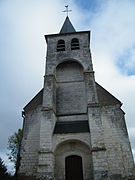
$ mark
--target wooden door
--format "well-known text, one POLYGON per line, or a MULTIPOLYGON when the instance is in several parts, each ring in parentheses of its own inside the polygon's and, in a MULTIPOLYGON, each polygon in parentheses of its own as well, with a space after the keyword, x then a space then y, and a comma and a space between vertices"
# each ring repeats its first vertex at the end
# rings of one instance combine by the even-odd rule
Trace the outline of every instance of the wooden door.
POLYGON ((83 173, 82 162, 82 158, 79 156, 74 155, 66 157, 65 162, 65 172, 66 178, 64 179, 69 180, 83 180, 83 173))

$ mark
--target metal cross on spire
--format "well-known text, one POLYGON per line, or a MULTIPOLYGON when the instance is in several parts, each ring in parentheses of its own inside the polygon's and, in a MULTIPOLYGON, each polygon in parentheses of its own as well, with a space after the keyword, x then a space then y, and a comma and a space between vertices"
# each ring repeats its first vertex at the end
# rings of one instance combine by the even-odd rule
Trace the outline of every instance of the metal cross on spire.
POLYGON ((68 17, 68 13, 72 11, 71 9, 70 11, 68 7, 70 6, 68 5, 65 6, 66 8, 67 9, 61 12, 66 12, 67 14, 68 17))

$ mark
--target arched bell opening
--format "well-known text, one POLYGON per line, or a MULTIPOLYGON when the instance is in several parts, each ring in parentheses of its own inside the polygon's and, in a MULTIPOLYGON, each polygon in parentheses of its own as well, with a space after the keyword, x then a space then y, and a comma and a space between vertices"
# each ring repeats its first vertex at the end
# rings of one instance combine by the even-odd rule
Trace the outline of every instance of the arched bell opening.
POLYGON ((65 41, 61 39, 60 39, 57 44, 57 52, 60 51, 65 51, 65 41))
POLYGON ((71 50, 76 50, 80 49, 79 40, 80 39, 74 38, 73 38, 71 42, 71 50))

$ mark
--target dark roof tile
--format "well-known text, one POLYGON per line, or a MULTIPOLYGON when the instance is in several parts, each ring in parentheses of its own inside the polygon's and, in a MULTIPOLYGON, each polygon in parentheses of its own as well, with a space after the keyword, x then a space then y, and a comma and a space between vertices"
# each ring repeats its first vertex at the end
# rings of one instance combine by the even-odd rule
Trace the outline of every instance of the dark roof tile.
POLYGON ((63 25, 60 31, 60 34, 69 33, 71 33, 76 32, 68 16, 67 16, 63 25))
POLYGON ((97 83, 96 82, 96 86, 98 98, 100 105, 110 105, 121 104, 121 102, 106 90, 101 86, 97 83))
POLYGON ((28 103, 24 108, 24 110, 25 112, 35 109, 37 106, 42 104, 43 94, 43 89, 41 89, 41 91, 28 103))

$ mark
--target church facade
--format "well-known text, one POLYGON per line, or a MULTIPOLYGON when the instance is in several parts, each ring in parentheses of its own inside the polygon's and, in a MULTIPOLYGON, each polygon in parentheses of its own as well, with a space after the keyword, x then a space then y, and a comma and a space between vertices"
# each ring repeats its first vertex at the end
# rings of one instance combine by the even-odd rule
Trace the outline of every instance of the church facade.
POLYGON ((49 180, 99 180, 106 179, 111 180, 134 179, 134 163, 127 131, 123 110, 121 109, 122 103, 116 98, 96 82, 95 80, 90 49, 90 31, 86 31, 76 32, 70 20, 67 16, 59 34, 45 35, 47 46, 46 69, 44 79, 44 87, 24 108, 23 136, 20 151, 20 164, 18 174, 18 176, 42 180, 42 179, 49 180))

